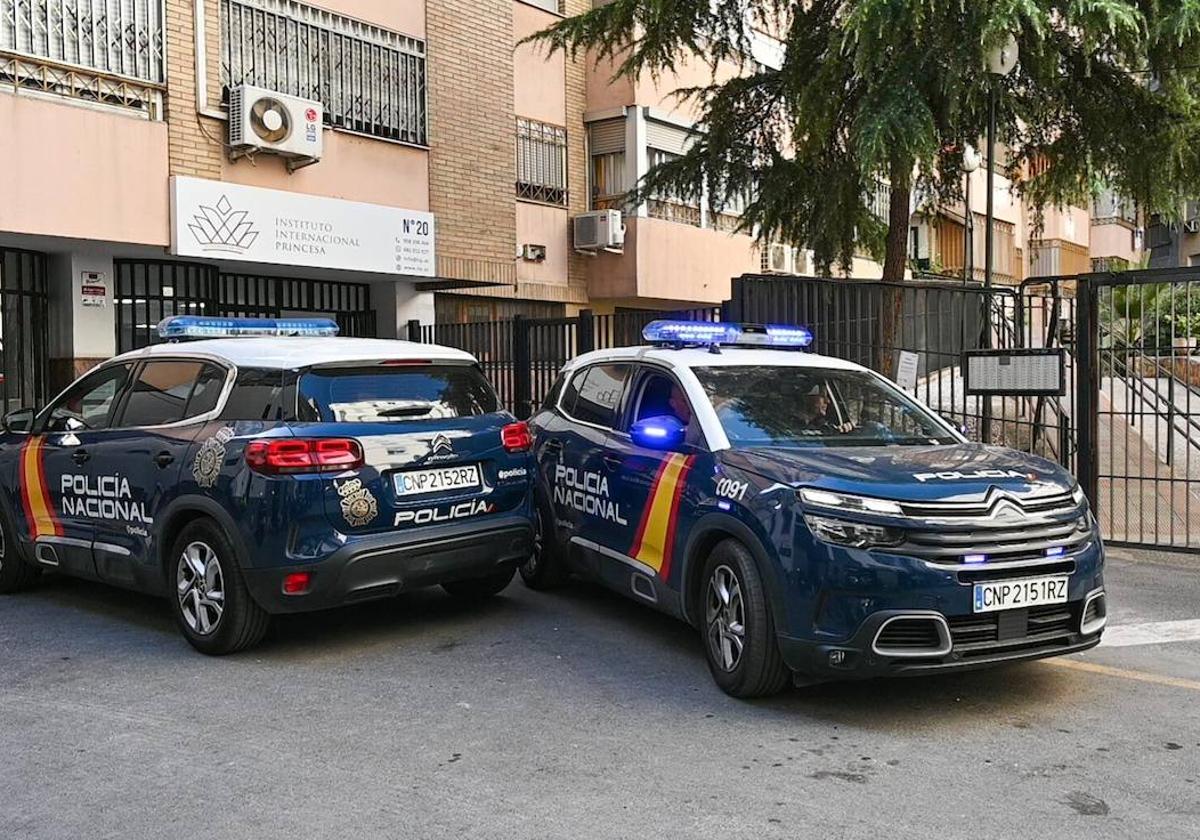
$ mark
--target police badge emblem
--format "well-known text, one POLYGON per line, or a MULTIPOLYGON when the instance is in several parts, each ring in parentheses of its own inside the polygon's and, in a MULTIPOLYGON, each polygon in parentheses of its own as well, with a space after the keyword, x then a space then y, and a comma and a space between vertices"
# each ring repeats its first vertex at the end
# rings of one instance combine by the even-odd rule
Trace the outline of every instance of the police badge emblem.
POLYGON ((335 485, 337 491, 341 498, 340 504, 343 517, 351 527, 362 527, 374 520, 378 513, 377 501, 368 488, 365 487, 360 479, 354 478, 335 485))
POLYGON ((202 488, 209 489, 213 487, 219 474, 226 451, 226 444, 234 437, 234 430, 230 427, 226 427, 219 430, 202 444, 193 462, 192 473, 198 485, 202 488))

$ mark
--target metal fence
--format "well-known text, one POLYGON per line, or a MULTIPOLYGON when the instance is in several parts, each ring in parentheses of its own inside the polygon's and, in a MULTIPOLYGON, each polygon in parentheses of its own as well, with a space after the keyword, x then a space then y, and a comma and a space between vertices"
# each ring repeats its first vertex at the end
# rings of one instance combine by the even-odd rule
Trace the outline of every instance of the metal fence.
POLYGON ((0 411, 6 412, 17 408, 43 405, 49 394, 49 333, 47 263, 46 254, 31 251, 0 248, 0 411))

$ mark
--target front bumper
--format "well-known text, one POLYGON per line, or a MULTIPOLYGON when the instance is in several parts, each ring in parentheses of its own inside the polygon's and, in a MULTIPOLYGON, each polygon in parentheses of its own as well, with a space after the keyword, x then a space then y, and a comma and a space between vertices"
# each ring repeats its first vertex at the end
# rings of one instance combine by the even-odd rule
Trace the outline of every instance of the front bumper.
POLYGON ((1103 590, 1096 590, 1081 600, 1056 605, 993 613, 947 616, 935 611, 887 610, 871 614, 852 637, 843 642, 826 643, 780 635, 778 639, 783 659, 794 672, 813 679, 860 679, 884 676, 910 676, 941 672, 969 670, 1084 651, 1098 645, 1104 628, 1084 627, 1085 606, 1096 596, 1103 598, 1103 590), (882 644, 881 628, 897 619, 924 620, 943 626, 948 635, 925 651, 896 652, 882 644))
POLYGON ((357 538, 320 562, 267 568, 245 569, 242 574, 253 599, 271 614, 305 612, 394 596, 404 591, 487 575, 501 566, 516 566, 528 559, 533 547, 533 527, 524 516, 508 516, 481 523, 459 523, 423 528, 413 532, 394 532, 357 538), (309 572, 312 576, 309 588, 302 594, 284 594, 283 579, 292 572, 309 572))

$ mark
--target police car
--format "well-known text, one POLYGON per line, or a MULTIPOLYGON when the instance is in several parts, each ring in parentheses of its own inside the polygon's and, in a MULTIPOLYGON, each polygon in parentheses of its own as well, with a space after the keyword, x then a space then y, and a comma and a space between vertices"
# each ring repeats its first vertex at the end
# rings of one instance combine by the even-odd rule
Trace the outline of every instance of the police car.
POLYGON ((46 569, 168 597, 184 637, 201 652, 223 655, 261 640, 271 614, 307 611, 394 595, 410 588, 440 584, 453 595, 479 599, 502 590, 533 548, 529 482, 531 436, 526 425, 498 408, 496 395, 469 354, 445 347, 388 340, 337 338, 333 321, 178 317, 163 320, 158 332, 170 341, 118 356, 86 374, 40 411, 23 410, 6 415, 0 450, 0 593, 20 590, 46 569))
POLYGON ((659 321, 646 327, 647 346, 589 352, 568 363, 531 425, 534 431, 539 548, 520 572, 533 589, 549 587, 573 571, 698 627, 712 675, 723 690, 741 698, 777 692, 791 677, 799 683, 846 677, 930 673, 1082 651, 1097 644, 1106 618, 1101 537, 1078 483, 1062 468, 1036 456, 968 442, 955 428, 876 373, 846 361, 798 351, 812 342, 805 328, 659 321))

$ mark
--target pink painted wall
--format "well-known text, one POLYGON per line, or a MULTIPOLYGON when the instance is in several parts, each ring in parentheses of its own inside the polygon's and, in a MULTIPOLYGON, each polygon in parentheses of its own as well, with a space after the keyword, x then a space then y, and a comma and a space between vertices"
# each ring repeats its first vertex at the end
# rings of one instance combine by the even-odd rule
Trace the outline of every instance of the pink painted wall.
POLYGON ((586 111, 600 111, 634 104, 633 82, 625 77, 612 82, 617 63, 608 60, 596 61, 593 52, 589 52, 587 56, 586 90, 587 102, 586 111))
POLYGON ((518 258, 516 264, 518 281, 525 282, 565 285, 567 280, 570 241, 568 237, 568 214, 567 209, 519 201, 516 205, 516 240, 518 248, 526 244, 540 244, 546 246, 546 258, 542 263, 531 262, 518 258))
POLYGON ((0 92, 0 231, 160 245, 169 244, 168 158, 166 125, 120 114, 0 92))
POLYGON ((514 22, 514 103, 516 115, 562 126, 566 125, 565 55, 561 52, 549 55, 544 47, 537 44, 516 45, 524 38, 542 30, 561 18, 548 12, 514 0, 513 6, 514 22))
POLYGON ((626 298, 639 297, 686 302, 718 303, 729 297, 731 278, 760 269, 759 259, 752 238, 650 218, 631 218, 626 220, 627 227, 625 251, 623 255, 599 254, 592 266, 589 285, 589 294, 595 298, 626 298))
POLYGON ((1090 221, 1088 212, 1082 208, 1072 207, 1065 208, 1046 208, 1044 212, 1044 226, 1037 238, 1044 239, 1059 239, 1087 247, 1090 240, 1090 221))
POLYGON ((1133 232, 1127 225, 1113 224, 1094 225, 1090 229, 1090 252, 1093 257, 1118 257, 1135 262, 1141 258, 1141 253, 1134 250, 1133 245, 1133 232))
POLYGON ((420 38, 425 38, 425 0, 315 0, 314 5, 327 10, 352 17, 392 30, 420 38))
POLYGON ((222 180, 241 184, 419 210, 428 210, 428 151, 342 132, 326 130, 324 136, 324 155, 320 162, 289 174, 282 159, 260 154, 254 163, 247 159, 222 162, 222 180))

